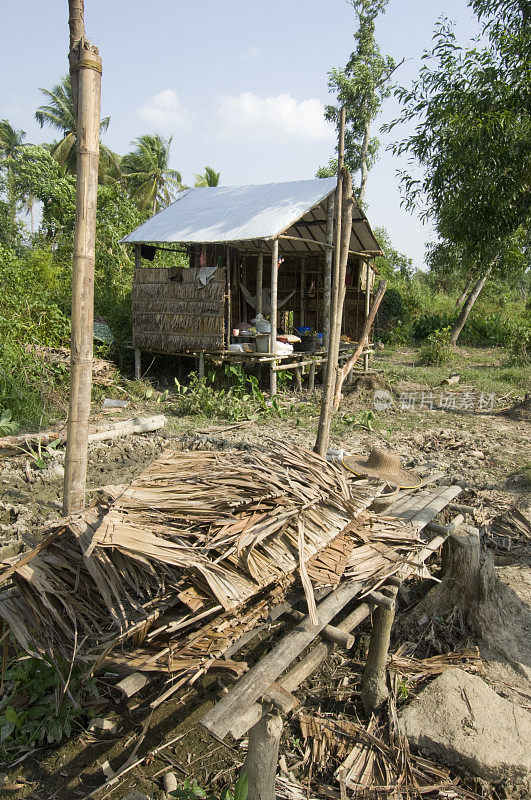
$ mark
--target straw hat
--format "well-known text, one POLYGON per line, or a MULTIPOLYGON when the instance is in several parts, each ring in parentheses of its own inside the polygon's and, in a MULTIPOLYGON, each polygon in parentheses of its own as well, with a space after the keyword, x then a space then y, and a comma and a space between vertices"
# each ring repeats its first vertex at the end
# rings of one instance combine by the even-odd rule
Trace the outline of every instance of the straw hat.
POLYGON ((342 463, 349 471, 357 475, 364 475, 377 478, 387 482, 396 484, 400 488, 418 488, 422 483, 422 477, 413 471, 402 469, 399 455, 380 448, 374 447, 366 460, 351 456, 344 458, 342 463))

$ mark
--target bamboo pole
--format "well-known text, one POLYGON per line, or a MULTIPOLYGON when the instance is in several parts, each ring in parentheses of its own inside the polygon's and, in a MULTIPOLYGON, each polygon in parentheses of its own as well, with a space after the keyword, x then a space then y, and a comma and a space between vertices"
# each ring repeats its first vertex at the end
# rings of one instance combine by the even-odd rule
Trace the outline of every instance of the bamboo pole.
MULTIPOLYGON (((370 262, 366 260, 365 264, 366 272, 365 302, 364 312, 364 316, 365 322, 368 318, 370 313, 370 300, 372 277, 372 268, 370 262)), ((368 372, 369 362, 369 354, 365 352, 364 357, 364 372, 368 372)))
POLYGON ((300 279, 299 302, 299 325, 304 327, 305 321, 305 295, 306 273, 306 260, 304 257, 301 259, 300 270, 300 279))
POLYGON ((70 54, 70 72, 75 89, 77 145, 76 219, 75 221, 72 284, 71 343, 71 371, 63 504, 63 513, 67 515, 84 507, 86 483, 88 430, 90 411, 92 377, 95 244, 99 152, 101 76, 101 59, 96 48, 84 39, 83 0, 69 0, 70 54))
MULTIPOLYGON (((277 316, 278 312, 277 308, 278 286, 278 254, 279 250, 278 243, 278 239, 274 239, 272 243, 271 272, 271 343, 270 348, 272 354, 276 354, 277 346, 276 347, 277 329, 277 316)), ((277 378, 276 371, 273 369, 275 362, 272 361, 270 371, 270 392, 271 396, 275 396, 277 389, 277 378)))
POLYGON ((334 410, 338 409, 341 399, 341 391, 343 382, 362 353, 367 343, 370 331, 380 304, 385 292, 387 285, 384 279, 379 284, 374 300, 373 305, 361 331, 360 338, 356 349, 343 366, 337 370, 337 375, 334 399, 334 410))
MULTIPOLYGON (((327 247, 325 254, 324 288, 323 309, 323 329, 324 339, 323 343, 325 351, 329 350, 330 327, 331 298, 332 284, 332 264, 333 256, 332 247, 327 247)), ((331 195, 328 200, 327 213, 326 236, 326 243, 331 246, 333 242, 334 216, 335 197, 331 195)))
POLYGON ((232 324, 231 319, 232 315, 231 296, 231 285, 230 262, 230 246, 226 245, 226 284, 227 306, 227 327, 225 333, 225 341, 227 349, 229 349, 231 333, 231 326, 232 324))
POLYGON ((338 146, 338 167, 335 206, 335 220, 336 218, 331 301, 328 356, 326 366, 324 390, 316 442, 314 449, 323 457, 326 453, 328 445, 335 383, 339 350, 339 342, 336 336, 337 329, 335 322, 338 311, 339 291, 340 251, 342 218, 342 195, 345 125, 345 107, 342 107, 340 117, 339 139, 338 146))
POLYGON ((262 298, 263 284, 263 259, 264 261, 263 253, 259 253, 257 257, 256 282, 256 315, 262 315, 263 311, 263 302, 262 298))

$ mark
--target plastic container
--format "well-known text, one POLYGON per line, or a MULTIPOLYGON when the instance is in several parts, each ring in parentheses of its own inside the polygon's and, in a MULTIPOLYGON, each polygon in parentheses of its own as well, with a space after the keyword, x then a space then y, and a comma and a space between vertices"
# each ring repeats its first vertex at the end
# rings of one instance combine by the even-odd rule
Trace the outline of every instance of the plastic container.
POLYGON ((311 332, 311 326, 296 326, 295 329, 299 335, 304 334, 302 333, 307 333, 311 332))

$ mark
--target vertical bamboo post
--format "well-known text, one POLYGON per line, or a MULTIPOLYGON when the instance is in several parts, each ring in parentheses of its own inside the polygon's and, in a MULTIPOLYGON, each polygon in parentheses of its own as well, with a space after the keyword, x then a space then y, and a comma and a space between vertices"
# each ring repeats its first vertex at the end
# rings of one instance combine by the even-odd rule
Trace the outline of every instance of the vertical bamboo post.
MULTIPOLYGON (((370 261, 365 261, 366 278, 364 316, 365 321, 368 319, 370 312, 371 280, 372 272, 370 261)), ((368 372, 369 364, 369 356, 366 352, 364 355, 364 373, 368 372)), ((367 344, 370 342, 367 339, 367 344)))
POLYGON ((63 513, 67 515, 84 508, 86 483, 88 432, 91 398, 93 343, 93 321, 95 246, 99 153, 101 79, 102 63, 97 49, 84 38, 83 0, 69 0, 70 52, 69 56, 76 114, 77 156, 76 211, 72 282, 71 345, 70 387, 63 503, 63 513))
POLYGON ((262 298, 263 284, 263 264, 264 258, 263 253, 259 253, 257 258, 256 281, 256 315, 261 315, 263 312, 263 302, 262 298))
POLYGON ((231 333, 231 319, 232 315, 231 296, 231 286, 230 263, 230 246, 226 245, 226 285, 227 307, 227 324, 225 332, 225 342, 227 350, 229 349, 231 333))
POLYGON ((314 450, 322 456, 326 454, 328 445, 337 367, 339 350, 339 338, 337 334, 336 318, 338 314, 340 263, 340 254, 342 217, 342 175, 344 156, 345 119, 345 106, 341 108, 338 149, 338 163, 337 184, 335 202, 335 219, 336 217, 333 268, 330 317, 329 344, 326 363, 325 382, 316 442, 314 450))
MULTIPOLYGON (((134 368, 135 380, 141 380, 141 352, 140 348, 135 347, 134 352, 134 368)), ((134 247, 134 251, 135 271, 141 268, 141 244, 136 243, 134 247)))
MULTIPOLYGON (((240 276, 242 267, 238 255, 235 260, 234 269, 234 281, 236 300, 236 323, 238 324, 242 318, 241 300, 240 283, 240 276)), ((230 338, 229 341, 230 344, 230 338)))
MULTIPOLYGON (((278 239, 274 239, 272 243, 271 270, 271 313, 270 317, 271 329, 271 346, 270 344, 271 353, 276 354, 277 323, 278 277, 278 254, 279 252, 278 239)), ((276 362, 272 361, 270 367, 270 392, 271 396, 275 396, 277 389, 277 375, 274 369, 276 362)))
POLYGON ((200 380, 204 379, 205 375, 205 356, 204 352, 200 351, 198 357, 198 376, 200 380))
POLYGON ((301 265, 300 281, 299 302, 299 325, 304 327, 305 321, 305 295, 306 273, 306 259, 302 258, 300 263, 301 265))
POLYGON ((328 352, 329 348, 331 307, 332 277, 333 245, 334 212, 335 200, 334 195, 331 195, 328 200, 327 213, 326 236, 326 243, 331 246, 326 247, 325 258, 324 287, 323 308, 323 343, 325 351, 328 352))
MULTIPOLYGON (((377 710, 385 701, 388 696, 388 692, 386 676, 386 666, 390 641, 391 630, 394 619, 395 611, 394 602, 391 611, 382 606, 377 607, 373 614, 373 624, 366 664, 362 679, 362 687, 361 696, 366 713, 370 714, 377 710)), ((382 591, 394 601, 398 587, 391 586, 382 591)))
POLYGON ((309 372, 308 385, 308 390, 312 393, 315 389, 315 380, 316 366, 314 362, 310 366, 309 372))
POLYGON ((248 750, 241 771, 242 775, 247 775, 248 781, 248 800, 275 800, 275 780, 277 771, 279 746, 283 728, 282 718, 276 713, 264 713, 262 717, 250 730, 248 750))

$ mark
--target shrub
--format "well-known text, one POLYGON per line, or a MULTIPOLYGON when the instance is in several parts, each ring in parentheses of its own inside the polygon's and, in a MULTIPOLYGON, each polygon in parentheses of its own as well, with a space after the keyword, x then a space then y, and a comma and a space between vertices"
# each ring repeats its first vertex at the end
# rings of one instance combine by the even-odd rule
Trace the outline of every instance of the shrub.
POLYGON ((449 363, 454 357, 450 341, 451 327, 446 327, 435 331, 428 336, 420 351, 420 364, 435 365, 441 366, 449 363))
MULTIPOLYGON (((5 673, 5 692, 0 704, 0 750, 5 759, 9 760, 38 744, 58 742, 71 735, 75 726, 90 714, 81 705, 98 695, 94 679, 84 680, 86 669, 75 665, 71 672, 67 691, 65 691, 65 682, 57 669, 34 657, 18 654, 7 666, 5 673)), ((59 665, 65 676, 69 674, 70 664, 59 665)))
POLYGON ((259 388, 257 379, 254 375, 242 379, 238 373, 236 386, 228 389, 215 389, 213 385, 216 376, 212 374, 205 378, 199 378, 198 374, 193 374, 189 384, 184 386, 175 378, 176 395, 175 410, 181 415, 202 415, 221 418, 236 421, 247 419, 259 412, 272 413, 281 413, 277 398, 267 401, 266 397, 259 388))
POLYGON ((524 367, 531 364, 531 327, 523 323, 512 323, 509 328, 509 335, 507 344, 508 362, 509 366, 524 367))

